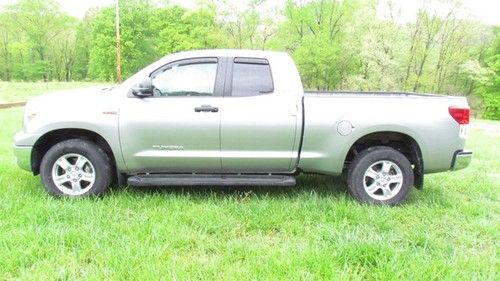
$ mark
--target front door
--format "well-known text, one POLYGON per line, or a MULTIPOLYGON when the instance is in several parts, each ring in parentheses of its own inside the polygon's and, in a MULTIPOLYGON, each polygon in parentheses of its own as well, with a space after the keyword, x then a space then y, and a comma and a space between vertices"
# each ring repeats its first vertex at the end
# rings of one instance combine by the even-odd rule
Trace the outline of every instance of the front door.
POLYGON ((130 173, 151 172, 216 172, 221 170, 220 149, 220 112, 218 108, 222 100, 223 80, 224 72, 218 58, 197 58, 168 64, 151 74, 154 91, 154 97, 140 98, 130 96, 124 99, 120 112, 120 140, 125 163, 130 173))

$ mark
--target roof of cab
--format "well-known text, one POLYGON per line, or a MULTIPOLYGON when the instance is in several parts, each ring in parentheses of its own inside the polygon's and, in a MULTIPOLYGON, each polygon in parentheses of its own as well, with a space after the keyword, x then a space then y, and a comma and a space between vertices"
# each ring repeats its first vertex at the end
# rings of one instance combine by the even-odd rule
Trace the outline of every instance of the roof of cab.
POLYGON ((288 56, 288 54, 284 52, 272 51, 254 50, 232 49, 208 49, 204 50, 195 50, 179 52, 170 54, 165 56, 154 64, 164 64, 165 62, 185 59, 201 57, 252 57, 270 59, 284 56, 288 56))

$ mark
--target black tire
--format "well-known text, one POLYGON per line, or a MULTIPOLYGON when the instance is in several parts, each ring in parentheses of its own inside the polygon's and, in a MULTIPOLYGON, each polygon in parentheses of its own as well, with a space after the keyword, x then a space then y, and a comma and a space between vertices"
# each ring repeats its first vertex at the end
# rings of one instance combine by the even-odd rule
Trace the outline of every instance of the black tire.
POLYGON ((104 193, 108 188, 112 179, 112 171, 109 158, 105 152, 97 145, 93 142, 81 139, 70 139, 56 144, 50 148, 44 156, 41 163, 40 170, 41 181, 47 192, 53 196, 59 197, 62 196, 75 197, 98 196, 104 193), (90 162, 93 167, 92 172, 96 175, 92 184, 88 184, 86 189, 83 194, 74 195, 66 193, 56 186, 52 176, 52 170, 57 160, 61 157, 70 154, 77 154, 85 157, 90 162))
MULTIPOLYGON (((347 181, 348 192, 356 199, 362 202, 389 205, 396 205, 405 201, 414 182, 414 176, 411 164, 407 158, 400 152, 390 147, 380 146, 375 146, 367 149, 356 155, 348 170, 347 181), (399 168, 402 176, 402 184, 385 182, 385 178, 379 180, 384 181, 379 188, 379 181, 369 177, 365 178, 365 174, 371 166, 375 164, 374 168, 381 167, 376 164, 380 161, 388 161, 392 162, 391 173, 398 174, 397 168, 393 164, 399 168), (385 195, 384 189, 391 188, 391 186, 400 186, 392 190, 399 190, 387 199, 379 199, 385 195), (365 183, 375 184, 371 190, 377 190, 371 196, 365 188, 365 183)), ((385 173, 389 179, 390 173, 385 173)), ((381 174, 380 177, 387 177, 381 174)), ((380 169, 379 173, 383 172, 380 169)))

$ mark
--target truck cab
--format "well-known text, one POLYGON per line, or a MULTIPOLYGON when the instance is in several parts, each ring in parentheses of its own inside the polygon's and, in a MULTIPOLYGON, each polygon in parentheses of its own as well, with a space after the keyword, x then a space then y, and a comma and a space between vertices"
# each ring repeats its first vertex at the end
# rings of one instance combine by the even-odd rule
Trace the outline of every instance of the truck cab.
POLYGON ((154 90, 139 98, 134 94, 134 87, 121 102, 119 127, 122 152, 127 170, 131 173, 152 172, 199 173, 220 172, 229 173, 289 173, 295 170, 298 157, 298 150, 300 142, 302 106, 301 100, 303 93, 298 74, 288 70, 284 73, 287 77, 280 77, 280 71, 284 69, 296 69, 290 57, 280 53, 266 52, 257 52, 250 54, 215 53, 211 52, 185 58, 178 58, 151 71, 138 85, 150 84, 154 90))

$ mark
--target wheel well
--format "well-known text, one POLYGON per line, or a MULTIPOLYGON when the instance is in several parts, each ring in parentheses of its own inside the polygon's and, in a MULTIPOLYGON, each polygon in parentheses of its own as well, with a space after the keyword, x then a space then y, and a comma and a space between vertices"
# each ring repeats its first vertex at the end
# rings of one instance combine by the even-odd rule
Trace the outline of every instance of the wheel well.
POLYGON ((359 139, 352 145, 347 154, 344 164, 344 172, 345 172, 356 155, 360 152, 370 147, 377 146, 387 146, 395 149, 405 155, 412 165, 414 173, 414 185, 418 188, 422 188, 423 184, 423 161, 421 151, 417 142, 411 137, 405 134, 396 132, 376 132, 364 136, 359 139))
POLYGON ((81 129, 62 129, 58 130, 50 131, 38 139, 33 148, 31 159, 32 170, 35 175, 39 174, 40 170, 40 166, 42 159, 46 153, 51 147, 60 142, 71 139, 82 139, 86 140, 91 141, 96 144, 102 149, 103 149, 111 161, 112 171, 116 171, 116 162, 111 148, 108 143, 103 137, 96 133, 92 131, 81 129))

